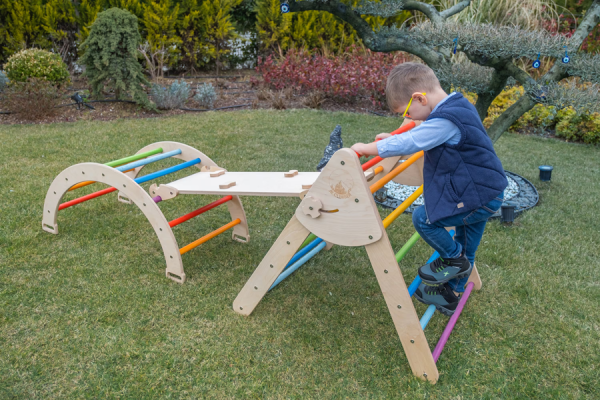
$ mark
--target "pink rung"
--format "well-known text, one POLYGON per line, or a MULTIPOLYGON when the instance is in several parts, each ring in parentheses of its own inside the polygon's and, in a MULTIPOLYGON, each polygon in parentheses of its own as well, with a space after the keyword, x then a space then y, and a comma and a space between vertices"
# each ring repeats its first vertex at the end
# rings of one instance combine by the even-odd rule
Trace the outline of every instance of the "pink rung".
POLYGON ((438 342, 432 354, 433 356, 434 362, 437 362, 442 352, 463 309, 467 301, 474 286, 474 282, 469 282, 465 290, 460 299, 456 309, 454 313, 451 317, 438 342))

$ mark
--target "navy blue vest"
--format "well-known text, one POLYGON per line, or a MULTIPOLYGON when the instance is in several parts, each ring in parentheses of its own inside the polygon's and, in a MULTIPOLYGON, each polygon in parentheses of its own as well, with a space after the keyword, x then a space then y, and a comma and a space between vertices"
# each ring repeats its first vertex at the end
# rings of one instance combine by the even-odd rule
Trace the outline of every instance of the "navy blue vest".
POLYGON ((458 144, 450 145, 445 143, 425 152, 424 165, 424 193, 425 205, 428 219, 432 223, 447 217, 474 210, 488 203, 500 194, 506 187, 508 183, 501 163, 494 150, 492 142, 487 135, 484 127, 474 106, 458 92, 441 104, 427 119, 443 118, 453 122, 459 129, 462 135, 458 144))

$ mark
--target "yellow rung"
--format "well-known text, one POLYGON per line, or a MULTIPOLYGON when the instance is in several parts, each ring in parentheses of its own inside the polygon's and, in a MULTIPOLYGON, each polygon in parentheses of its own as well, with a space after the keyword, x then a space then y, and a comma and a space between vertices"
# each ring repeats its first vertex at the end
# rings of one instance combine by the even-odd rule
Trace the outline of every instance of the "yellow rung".
POLYGON ((406 210, 423 192, 423 185, 422 185, 414 192, 391 213, 383 220, 383 225, 385 229, 406 210))

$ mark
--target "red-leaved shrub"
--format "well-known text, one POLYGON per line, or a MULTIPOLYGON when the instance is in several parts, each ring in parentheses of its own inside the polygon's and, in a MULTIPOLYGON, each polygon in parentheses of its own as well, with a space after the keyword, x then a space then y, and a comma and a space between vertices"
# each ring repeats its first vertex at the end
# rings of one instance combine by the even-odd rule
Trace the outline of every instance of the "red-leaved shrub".
POLYGON ((316 54, 311 55, 303 50, 290 50, 282 57, 276 59, 269 55, 266 59, 259 59, 257 70, 262 76, 264 85, 276 90, 290 88, 301 93, 321 92, 327 97, 335 100, 350 101, 355 99, 359 96, 365 96, 371 99, 374 105, 383 105, 385 97, 385 86, 388 74, 395 65, 409 60, 408 55, 402 52, 388 53, 379 53, 353 46, 348 48, 342 56, 328 56, 316 54))

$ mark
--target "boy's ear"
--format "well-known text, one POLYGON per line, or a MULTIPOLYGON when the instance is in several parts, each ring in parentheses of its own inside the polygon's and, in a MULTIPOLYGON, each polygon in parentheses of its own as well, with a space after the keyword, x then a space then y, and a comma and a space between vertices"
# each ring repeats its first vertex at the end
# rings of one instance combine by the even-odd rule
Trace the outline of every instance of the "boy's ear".
POLYGON ((426 96, 419 92, 415 92, 412 96, 413 97, 413 101, 417 101, 422 105, 424 106, 427 105, 428 101, 426 96))

